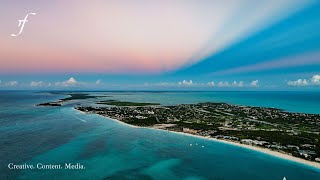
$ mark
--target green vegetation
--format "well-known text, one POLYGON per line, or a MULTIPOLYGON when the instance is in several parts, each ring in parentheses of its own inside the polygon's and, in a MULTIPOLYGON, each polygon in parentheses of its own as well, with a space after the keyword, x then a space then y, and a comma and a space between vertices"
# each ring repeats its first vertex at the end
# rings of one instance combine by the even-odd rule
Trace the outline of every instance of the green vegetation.
POLYGON ((94 98, 101 97, 111 97, 109 96, 94 96, 86 94, 82 94, 78 93, 79 94, 67 94, 71 97, 69 97, 63 99, 59 99, 62 101, 79 100, 84 99, 94 98))
POLYGON ((120 106, 146 106, 157 105, 161 105, 158 103, 150 103, 134 102, 127 102, 123 101, 111 100, 106 100, 104 101, 100 101, 96 103, 99 104, 109 105, 120 106))
POLYGON ((320 146, 319 142, 314 140, 316 139, 320 139, 320 135, 315 134, 303 133, 296 135, 289 134, 285 132, 281 131, 265 131, 259 130, 255 131, 245 130, 241 131, 227 130, 222 131, 218 130, 215 134, 221 134, 229 136, 239 137, 241 139, 256 139, 258 136, 260 141, 261 140, 271 142, 276 142, 280 145, 290 145, 311 144, 316 144, 320 146))
POLYGON ((47 103, 42 103, 35 106, 61 106, 61 103, 51 102, 47 103))
POLYGON ((158 122, 155 117, 149 117, 145 119, 131 118, 129 118, 123 119, 123 122, 134 125, 139 126, 151 126, 157 124, 158 122))

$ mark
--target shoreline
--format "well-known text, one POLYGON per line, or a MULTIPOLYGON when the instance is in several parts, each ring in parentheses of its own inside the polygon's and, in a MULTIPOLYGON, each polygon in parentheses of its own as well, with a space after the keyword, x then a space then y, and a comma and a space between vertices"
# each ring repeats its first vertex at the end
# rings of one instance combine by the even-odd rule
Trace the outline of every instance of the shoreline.
MULTIPOLYGON (((315 161, 310 161, 300 158, 284 153, 278 151, 274 151, 269 149, 255 146, 251 146, 246 144, 243 144, 231 141, 223 140, 210 137, 206 138, 207 137, 192 134, 174 131, 168 131, 170 132, 182 135, 184 135, 199 138, 200 138, 212 141, 223 143, 239 147, 256 151, 276 157, 287 160, 302 164, 314 167, 314 168, 318 168, 320 171, 320 163, 314 162, 315 161)), ((152 129, 156 129, 154 128, 149 128, 152 129)), ((161 130, 163 129, 159 129, 157 130, 161 130)))
POLYGON ((254 146, 239 143, 231 141, 223 140, 210 137, 206 137, 187 133, 175 131, 166 130, 157 128, 149 127, 143 127, 131 125, 116 119, 110 118, 97 114, 95 115, 101 116, 107 119, 109 119, 116 122, 132 128, 143 128, 155 130, 159 130, 167 132, 174 133, 181 135, 193 137, 217 142, 235 146, 247 149, 252 150, 269 155, 279 158, 306 165, 310 166, 319 170, 320 170, 320 163, 314 162, 315 161, 310 161, 300 158, 284 153, 276 151, 275 151, 265 148, 254 146))

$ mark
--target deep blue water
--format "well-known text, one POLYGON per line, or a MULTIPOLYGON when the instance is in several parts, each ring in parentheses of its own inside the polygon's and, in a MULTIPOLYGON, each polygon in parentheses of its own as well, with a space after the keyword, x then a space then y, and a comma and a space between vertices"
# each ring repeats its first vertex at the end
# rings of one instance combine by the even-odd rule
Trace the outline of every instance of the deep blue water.
MULTIPOLYGON (((0 92, 0 179, 101 179, 105 178, 118 179, 232 179, 282 179, 285 175, 288 180, 295 179, 320 179, 320 170, 315 168, 275 157, 258 152, 226 144, 168 132, 143 128, 133 128, 99 116, 83 114, 73 109, 76 104, 93 104, 93 99, 72 102, 63 107, 36 107, 35 104, 60 99, 63 95, 52 95, 47 93, 25 92, 0 92), (36 164, 40 162, 44 164, 71 163, 80 163, 86 166, 86 170, 11 170, 7 168, 8 163, 20 163, 36 164)), ((108 98, 130 101, 147 102, 159 102, 167 105, 172 104, 214 101, 238 104, 281 108, 287 111, 313 113, 320 113, 320 94, 313 92, 190 92, 186 93, 180 92, 153 93, 139 92, 91 92, 95 94, 112 95, 108 98)))

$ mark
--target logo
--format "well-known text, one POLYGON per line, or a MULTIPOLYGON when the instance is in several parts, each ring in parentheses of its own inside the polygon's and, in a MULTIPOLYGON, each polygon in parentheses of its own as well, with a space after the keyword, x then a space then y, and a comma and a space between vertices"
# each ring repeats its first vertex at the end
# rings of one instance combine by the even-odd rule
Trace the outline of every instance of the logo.
POLYGON ((20 30, 18 34, 17 35, 15 34, 11 34, 11 36, 15 37, 21 34, 24 28, 25 24, 28 20, 27 19, 29 15, 36 15, 36 13, 30 13, 26 15, 24 19, 25 20, 18 20, 19 24, 18 23, 18 27, 20 27, 20 30))

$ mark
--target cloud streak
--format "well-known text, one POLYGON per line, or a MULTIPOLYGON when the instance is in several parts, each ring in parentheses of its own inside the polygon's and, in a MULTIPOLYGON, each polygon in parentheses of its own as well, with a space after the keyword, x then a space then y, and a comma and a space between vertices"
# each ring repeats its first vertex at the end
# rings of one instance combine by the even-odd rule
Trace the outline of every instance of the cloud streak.
POLYGON ((251 65, 238 67, 220 71, 214 72, 210 74, 217 75, 236 74, 254 72, 269 70, 273 69, 277 69, 294 67, 310 65, 315 65, 320 64, 320 52, 312 52, 314 53, 310 53, 296 56, 296 55, 288 57, 277 59, 271 60, 264 62, 251 65))

